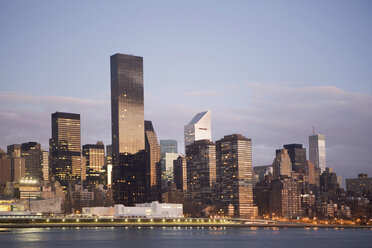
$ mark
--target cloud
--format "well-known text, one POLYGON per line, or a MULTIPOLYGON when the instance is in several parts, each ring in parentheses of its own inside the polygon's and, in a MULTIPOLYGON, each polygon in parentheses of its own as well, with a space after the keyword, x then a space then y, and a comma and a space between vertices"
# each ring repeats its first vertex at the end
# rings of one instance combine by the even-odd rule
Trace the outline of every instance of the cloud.
MULTIPOLYGON (((221 139, 225 134, 240 133, 252 139, 253 147, 253 165, 271 164, 275 154, 275 149, 281 148, 283 144, 296 143, 302 143, 307 149, 308 145, 308 137, 312 132, 313 124, 318 132, 326 135, 327 157, 327 163, 340 175, 344 177, 351 177, 360 172, 372 173, 372 155, 371 151, 372 143, 372 96, 363 93, 349 92, 333 86, 303 86, 297 83, 275 83, 267 84, 256 82, 252 82, 244 84, 185 93, 173 92, 147 92, 145 99, 145 119, 152 121, 156 132, 159 139, 178 139, 180 152, 183 152, 183 128, 192 118, 198 112, 209 109, 212 113, 212 133, 213 140, 221 139)), ((30 141, 39 141, 46 150, 51 131, 50 122, 50 114, 56 111, 81 113, 82 144, 93 143, 97 140, 102 140, 107 144, 111 143, 110 95, 105 94, 100 98, 81 98, 58 96, 37 96, 19 92, 0 92, 0 148, 6 148, 6 145, 30 141)))
POLYGON ((308 149, 308 136, 312 134, 312 127, 315 126, 316 131, 326 135, 327 155, 328 165, 334 168, 336 172, 344 177, 356 176, 358 172, 366 172, 372 174, 372 158, 370 150, 372 146, 372 97, 367 94, 351 92, 332 86, 302 86, 297 83, 275 83, 267 84, 256 82, 252 82, 241 85, 213 90, 215 94, 205 99, 197 98, 197 105, 184 96, 177 95, 176 104, 166 104, 160 97, 153 100, 151 109, 146 109, 156 123, 156 127, 159 138, 175 138, 179 140, 181 149, 183 145, 183 126, 198 112, 208 109, 212 110, 212 125, 213 139, 217 140, 228 134, 239 133, 251 138, 253 143, 253 159, 254 165, 271 164, 275 154, 275 149, 281 148, 283 144, 296 143, 301 143, 308 149))
POLYGON ((35 141, 41 143, 43 148, 48 150, 48 141, 51 136, 51 114, 57 111, 66 112, 79 113, 81 117, 82 144, 95 142, 97 139, 102 140, 109 144, 110 140, 110 102, 106 99, 100 100, 86 99, 73 97, 55 96, 48 95, 44 96, 33 95, 23 92, 0 92, 0 121, 1 125, 0 134, 0 147, 5 148, 7 145, 31 141, 35 141))
POLYGON ((192 97, 210 97, 215 96, 217 95, 217 91, 215 90, 201 90, 197 91, 189 91, 184 93, 185 96, 192 97))

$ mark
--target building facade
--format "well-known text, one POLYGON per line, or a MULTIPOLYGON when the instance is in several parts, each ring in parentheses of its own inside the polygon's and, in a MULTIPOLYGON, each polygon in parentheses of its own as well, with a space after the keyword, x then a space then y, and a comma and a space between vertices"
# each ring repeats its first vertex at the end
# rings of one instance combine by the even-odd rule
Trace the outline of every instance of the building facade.
MULTIPOLYGON (((288 145, 284 145, 284 149, 286 149, 290 158, 292 166, 292 171, 299 173, 302 173, 306 171, 307 165, 306 154, 306 150, 307 149, 303 148, 302 144, 286 144, 288 145)), ((282 149, 280 149, 276 151, 276 153, 280 153, 282 149)))
POLYGON ((325 139, 325 135, 319 134, 315 135, 309 136, 309 160, 317 167, 315 168, 320 168, 321 172, 321 173, 325 171, 326 167, 326 152, 325 139))
POLYGON ((186 192, 187 190, 187 174, 186 157, 182 156, 180 156, 175 160, 173 161, 173 165, 174 181, 175 185, 176 183, 176 188, 182 191, 182 192, 186 192))
POLYGON ((192 216, 198 216, 209 206, 214 204, 215 196, 214 191, 216 183, 216 149, 215 144, 209 140, 198 140, 186 147, 187 178, 186 208, 188 213, 192 216))
POLYGON ((178 153, 178 147, 177 140, 169 139, 165 140, 160 140, 161 153, 178 153))
POLYGON ((39 143, 35 142, 28 142, 26 143, 22 143, 21 146, 21 156, 25 158, 25 175, 26 177, 36 179, 40 181, 43 180, 43 174, 42 169, 43 171, 42 158, 43 160, 41 146, 39 143))
POLYGON ((273 174, 274 178, 277 178, 281 176, 286 176, 291 177, 292 169, 292 165, 291 160, 289 156, 288 151, 287 149, 279 149, 281 150, 277 150, 276 157, 273 162, 273 174))
POLYGON ((111 64, 111 99, 112 133, 112 182, 113 200, 115 204, 123 204, 126 206, 132 206, 138 203, 143 203, 161 196, 157 191, 160 179, 157 161, 160 156, 160 149, 152 123, 148 121, 144 121, 144 100, 143 77, 143 58, 141 57, 123 54, 116 54, 111 56, 110 60, 111 64))
POLYGON ((225 214, 240 218, 253 218, 257 217, 257 208, 253 206, 252 163, 252 147, 251 140, 239 134, 225 135, 223 139, 216 141, 216 164, 218 192, 220 207, 225 214))
POLYGON ((206 112, 201 112, 195 115, 194 117, 184 128, 185 147, 189 145, 198 140, 212 140, 211 133, 211 112, 209 111, 204 111, 206 112))
POLYGON ((100 184, 106 185, 107 179, 107 172, 105 168, 105 153, 104 146, 103 142, 97 142, 97 144, 89 144, 83 145, 83 155, 85 158, 86 167, 85 165, 86 177, 86 181, 88 185, 93 186, 97 186, 100 184))
POLYGON ((68 185, 69 181, 77 181, 81 179, 82 170, 81 147, 80 114, 57 112, 52 114, 52 137, 49 142, 50 154, 50 159, 49 163, 50 171, 50 176, 55 178, 66 189, 68 185))

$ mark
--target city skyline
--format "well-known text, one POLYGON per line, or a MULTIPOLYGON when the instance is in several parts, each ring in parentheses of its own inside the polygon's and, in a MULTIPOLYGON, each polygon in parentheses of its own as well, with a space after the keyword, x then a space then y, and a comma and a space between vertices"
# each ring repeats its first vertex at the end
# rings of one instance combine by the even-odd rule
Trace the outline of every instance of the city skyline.
MULTIPOLYGON (((212 140, 217 140, 230 133, 240 133, 252 139, 253 165, 271 164, 276 150, 284 144, 301 143, 308 149, 308 137, 312 132, 312 126, 327 137, 327 165, 344 177, 354 177, 361 172, 372 174, 370 164, 372 160, 369 150, 372 144, 368 137, 372 136, 369 126, 372 120, 371 74, 366 70, 371 64, 371 51, 365 44, 370 43, 371 35, 366 31, 371 20, 365 11, 371 3, 361 3, 351 6, 344 1, 335 6, 321 5, 319 20, 312 24, 306 22, 306 18, 298 18, 299 23, 312 30, 320 27, 320 32, 312 31, 308 34, 292 23, 304 11, 294 3, 291 9, 278 8, 284 14, 283 21, 277 24, 284 32, 275 43, 270 40, 263 28, 273 24, 275 19, 270 19, 264 24, 251 25, 246 20, 250 18, 262 19, 249 10, 247 4, 241 8, 248 11, 247 18, 235 14, 241 13, 234 4, 224 12, 222 6, 214 5, 206 14, 213 22, 220 23, 215 15, 224 13, 226 19, 232 20, 221 27, 226 31, 231 30, 231 38, 225 38, 214 30, 202 35, 202 29, 190 24, 177 22, 188 36, 195 32, 200 38, 200 46, 192 37, 180 46, 174 45, 185 36, 171 40, 168 54, 159 36, 149 50, 147 42, 134 43, 142 38, 150 37, 151 33, 146 27, 150 19, 144 19, 143 23, 128 29, 131 35, 137 28, 146 32, 139 37, 119 36, 118 40, 103 46, 81 48, 80 44, 74 44, 74 40, 66 36, 67 54, 61 43, 44 44, 52 36, 35 36, 49 31, 55 24, 61 31, 65 26, 59 23, 61 16, 51 17, 46 14, 34 19, 33 23, 39 23, 48 17, 51 23, 38 28, 32 28, 37 34, 26 33, 27 26, 17 22, 10 24, 16 15, 15 10, 34 18, 40 10, 29 11, 14 4, 3 4, 1 18, 8 18, 0 26, 9 39, 0 50, 3 54, 1 64, 0 120, 2 124, 0 148, 6 150, 7 145, 34 141, 42 144, 42 148, 47 149, 50 136, 50 114, 56 111, 77 113, 81 114, 82 144, 91 144, 101 140, 110 145, 110 124, 109 63, 108 56, 126 49, 131 53, 144 57, 144 67, 147 85, 145 92, 145 118, 153 121, 159 139, 177 139, 182 153, 183 127, 195 113, 209 109, 212 113, 212 140), (241 33, 231 27, 241 21, 240 26, 257 34, 251 43, 242 45, 236 37, 241 33), (345 17, 336 11, 350 8, 350 16, 358 16, 356 21, 345 21, 345 17), (21 50, 23 60, 19 61, 15 51, 21 47, 20 40, 28 42, 28 51, 21 50), (62 59, 56 62, 44 64, 52 50, 62 59), (341 35, 337 21, 346 24, 347 36, 341 35), (296 36, 286 39, 285 32, 293 31, 296 36), (40 52, 40 61, 35 63, 35 52, 40 52), (12 34, 12 29, 20 30, 19 36, 12 34), (75 63, 81 64, 81 71, 74 68, 75 63), (213 41, 217 41, 209 49, 206 45, 213 41), (327 23, 325 27, 318 26, 321 21, 327 23), (279 70, 275 66, 284 61, 279 70), (288 60, 280 59, 286 53, 288 60), (256 53, 248 47, 258 48, 256 53), (265 49, 274 54, 269 56, 265 49), (228 49, 229 44, 237 46, 228 49), (300 50, 300 57, 294 54, 300 50), (313 48, 305 53, 307 47, 313 48), (296 45, 292 51, 290 45, 296 45), (187 49, 181 53, 181 47, 187 49), (350 57, 341 57, 346 53, 350 57), (333 12, 330 7, 337 7, 333 12), (323 33, 327 33, 325 41, 323 33)), ((70 35, 81 28, 92 37, 98 36, 83 22, 79 22, 76 29, 68 31, 70 35)), ((91 19, 99 4, 93 4, 83 13, 87 21, 91 19)), ((155 28, 163 34, 170 32, 174 26, 168 23, 163 29, 155 28)), ((142 16, 149 12, 152 18, 156 16, 149 7, 142 6, 142 16)), ((211 27, 210 22, 198 17, 204 28, 211 27)), ((202 4, 197 12, 207 9, 208 4, 202 4)), ((264 13, 264 17, 273 12, 269 7, 264 13)), ((165 19, 155 18, 156 24, 162 23, 165 19)), ((108 27, 108 22, 102 22, 100 28, 108 27)), ((70 8, 65 6, 61 10, 64 14, 70 8)), ((119 5, 133 9, 136 5, 119 5)), ((119 15, 110 8, 104 8, 109 12, 119 15)), ((52 7, 47 4, 41 8, 46 10, 52 7)), ((256 4, 252 4, 253 11, 260 7, 256 4)), ((67 27, 71 27, 71 22, 66 22, 67 27)), ((72 20, 77 16, 74 11, 72 20)), ((243 39, 250 38, 242 34, 243 39)), ((122 24, 126 19, 119 19, 122 24)))

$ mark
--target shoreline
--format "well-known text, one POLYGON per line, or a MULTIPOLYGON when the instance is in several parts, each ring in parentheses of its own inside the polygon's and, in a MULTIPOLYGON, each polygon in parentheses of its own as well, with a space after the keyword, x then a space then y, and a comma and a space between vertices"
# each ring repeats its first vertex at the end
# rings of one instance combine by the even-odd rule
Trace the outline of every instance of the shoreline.
POLYGON ((73 228, 82 227, 132 227, 136 228, 143 227, 183 227, 198 228, 202 227, 213 228, 219 228, 223 227, 234 228, 300 228, 319 229, 317 228, 326 229, 328 228, 333 229, 353 229, 371 229, 372 231, 372 226, 352 225, 330 225, 308 224, 297 223, 289 224, 235 224, 211 223, 204 223, 206 224, 197 223, 193 224, 189 223, 128 223, 1 223, 0 228, 9 228, 13 229, 18 228, 62 228, 71 227, 73 228))

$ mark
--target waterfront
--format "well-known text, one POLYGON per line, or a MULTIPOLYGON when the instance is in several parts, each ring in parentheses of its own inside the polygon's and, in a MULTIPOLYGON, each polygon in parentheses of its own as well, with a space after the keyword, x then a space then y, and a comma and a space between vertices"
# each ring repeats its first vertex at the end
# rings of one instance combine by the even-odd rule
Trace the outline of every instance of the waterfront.
POLYGON ((372 230, 368 228, 364 229, 341 229, 325 228, 321 229, 307 228, 261 228, 253 227, 249 228, 213 227, 106 227, 74 228, 13 228, 9 229, 5 228, 0 228, 0 247, 36 247, 40 248, 47 247, 88 247, 92 248, 97 247, 150 247, 154 248, 161 247, 227 247, 232 244, 234 248, 245 247, 300 247, 304 248, 311 247, 368 247, 372 241, 372 230))

